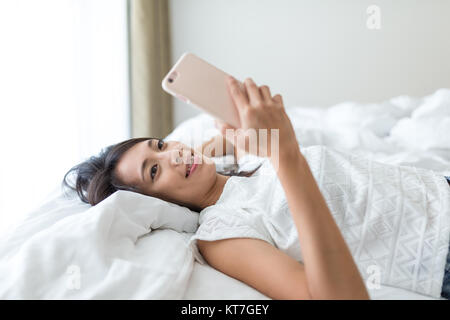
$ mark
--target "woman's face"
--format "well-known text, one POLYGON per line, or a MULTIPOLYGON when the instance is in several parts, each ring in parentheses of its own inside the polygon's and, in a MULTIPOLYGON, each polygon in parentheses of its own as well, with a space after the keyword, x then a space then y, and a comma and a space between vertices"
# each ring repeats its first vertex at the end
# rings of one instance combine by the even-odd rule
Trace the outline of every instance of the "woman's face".
POLYGON ((194 153, 194 150, 179 142, 173 141, 166 141, 155 139, 151 139, 138 143, 124 153, 118 163, 116 169, 116 174, 120 180, 126 185, 137 187, 144 194, 162 199, 170 202, 189 207, 197 207, 212 188, 215 182, 217 173, 216 174, 215 164, 212 160, 198 153, 194 153), (195 154, 195 169, 186 177, 188 166, 192 163, 191 154, 195 154))

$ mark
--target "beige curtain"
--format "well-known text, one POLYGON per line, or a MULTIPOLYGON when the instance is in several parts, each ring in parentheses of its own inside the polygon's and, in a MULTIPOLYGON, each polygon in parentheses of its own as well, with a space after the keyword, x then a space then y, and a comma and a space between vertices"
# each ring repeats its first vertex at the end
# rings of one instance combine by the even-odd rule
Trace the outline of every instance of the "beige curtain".
POLYGON ((163 138, 173 130, 173 123, 172 119, 173 109, 171 96, 164 91, 161 86, 162 79, 168 72, 171 66, 169 18, 168 0, 129 0, 128 5, 129 10, 130 50, 131 110, 131 137, 152 137, 163 138))

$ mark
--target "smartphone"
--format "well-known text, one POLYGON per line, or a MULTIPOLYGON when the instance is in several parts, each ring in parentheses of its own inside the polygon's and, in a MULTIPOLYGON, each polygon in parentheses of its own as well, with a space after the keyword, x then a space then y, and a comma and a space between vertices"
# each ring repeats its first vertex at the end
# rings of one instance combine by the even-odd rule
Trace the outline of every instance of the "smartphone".
MULTIPOLYGON (((240 121, 238 111, 230 95, 226 81, 228 74, 195 55, 186 51, 179 59, 162 81, 162 86, 165 91, 183 101, 198 108, 236 128, 240 128, 240 121)), ((241 90, 245 90, 242 82, 238 81, 241 90)))

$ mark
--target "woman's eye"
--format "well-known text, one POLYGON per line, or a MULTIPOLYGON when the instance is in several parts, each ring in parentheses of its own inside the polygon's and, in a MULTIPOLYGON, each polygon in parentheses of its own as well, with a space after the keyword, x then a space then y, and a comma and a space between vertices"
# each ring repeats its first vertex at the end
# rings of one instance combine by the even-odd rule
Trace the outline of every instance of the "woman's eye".
POLYGON ((157 165, 154 165, 151 169, 151 178, 153 181, 155 174, 156 176, 157 170, 157 165))
POLYGON ((164 145, 164 141, 163 140, 159 140, 158 144, 158 148, 161 150, 164 145))

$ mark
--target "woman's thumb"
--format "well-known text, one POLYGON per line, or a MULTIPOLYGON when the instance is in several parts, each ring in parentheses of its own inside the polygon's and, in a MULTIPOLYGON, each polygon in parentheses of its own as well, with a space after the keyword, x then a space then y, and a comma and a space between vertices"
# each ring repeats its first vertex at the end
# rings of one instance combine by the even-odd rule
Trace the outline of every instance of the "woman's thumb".
POLYGON ((276 95, 272 98, 278 103, 283 103, 283 100, 281 95, 279 94, 276 95))

